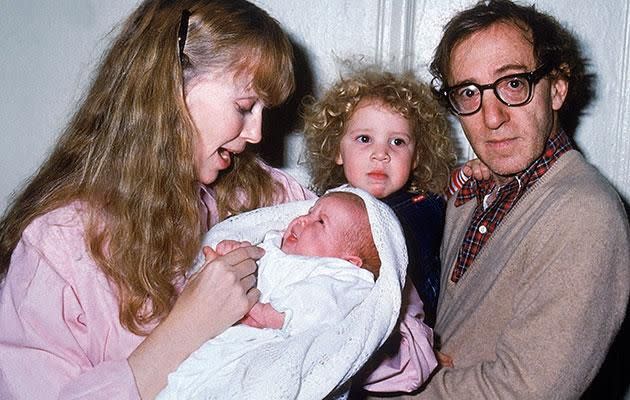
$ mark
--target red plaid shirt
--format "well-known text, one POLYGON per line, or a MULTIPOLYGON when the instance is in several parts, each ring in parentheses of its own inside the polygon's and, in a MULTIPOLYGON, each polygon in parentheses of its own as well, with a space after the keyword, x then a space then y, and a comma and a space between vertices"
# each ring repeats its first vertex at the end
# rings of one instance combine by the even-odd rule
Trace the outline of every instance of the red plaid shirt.
POLYGON ((477 198, 477 205, 456 260, 456 265, 451 275, 451 281, 457 283, 473 262, 498 225, 523 195, 540 177, 544 175, 558 158, 567 151, 574 148, 568 136, 561 130, 558 134, 547 141, 545 149, 541 157, 507 184, 497 189, 495 200, 485 208, 484 199, 495 187, 493 180, 479 181, 472 179, 468 180, 457 194, 454 206, 459 207, 473 198, 477 198))

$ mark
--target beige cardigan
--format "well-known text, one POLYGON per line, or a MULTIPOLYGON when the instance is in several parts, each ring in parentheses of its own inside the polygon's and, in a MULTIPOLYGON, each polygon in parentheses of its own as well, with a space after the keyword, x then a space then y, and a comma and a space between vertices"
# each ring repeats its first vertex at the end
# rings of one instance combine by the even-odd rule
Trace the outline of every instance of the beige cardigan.
POLYGON ((630 245, 628 220, 618 195, 599 173, 575 150, 562 156, 553 166, 523 197, 504 219, 461 280, 455 285, 449 279, 461 243, 476 204, 475 200, 455 209, 453 197, 449 203, 442 250, 442 284, 435 331, 442 343, 442 351, 453 357, 455 368, 441 370, 431 380, 419 398, 472 399, 567 399, 579 397, 597 372, 624 317, 630 282, 630 245))

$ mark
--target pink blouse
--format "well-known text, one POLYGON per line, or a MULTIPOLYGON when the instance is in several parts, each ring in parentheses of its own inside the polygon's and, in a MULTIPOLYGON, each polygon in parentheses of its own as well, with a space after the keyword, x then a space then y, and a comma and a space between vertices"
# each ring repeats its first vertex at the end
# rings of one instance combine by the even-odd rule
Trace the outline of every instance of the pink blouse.
MULTIPOLYGON (((130 332, 121 326, 115 289, 94 262, 84 242, 84 211, 82 203, 75 202, 37 218, 25 230, 12 255, 9 271, 0 289, 0 399, 140 399, 127 357, 145 339, 130 332)), ((422 303, 413 302, 404 314, 400 326, 402 340, 398 356, 384 361, 366 380, 367 388, 376 391, 402 390, 419 384, 436 365, 431 346, 431 331, 421 322, 422 303)), ((286 188, 287 196, 277 201, 302 200, 316 196, 303 188, 292 178, 279 170, 271 169, 272 176, 286 188)), ((211 192, 203 192, 203 197, 211 216, 215 214, 216 206, 211 192)))
MULTIPOLYGON (((135 335, 121 326, 115 289, 93 261, 84 241, 84 211, 81 203, 76 202, 46 214, 32 222, 25 230, 12 255, 9 271, 0 289, 0 399, 74 399, 78 398, 101 399, 139 399, 134 377, 126 359, 145 337, 135 335)), ((287 195, 282 201, 303 200, 316 197, 281 170, 269 168, 272 175, 286 190, 287 195)), ((204 193, 203 199, 211 213, 216 209, 216 204, 210 193, 204 193)))

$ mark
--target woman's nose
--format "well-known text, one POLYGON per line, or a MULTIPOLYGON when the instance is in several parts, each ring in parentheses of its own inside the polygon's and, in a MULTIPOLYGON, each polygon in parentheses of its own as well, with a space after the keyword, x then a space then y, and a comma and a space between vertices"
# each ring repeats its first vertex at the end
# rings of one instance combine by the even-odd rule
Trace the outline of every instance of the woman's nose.
POLYGON ((249 117, 245 124, 241 133, 241 137, 249 143, 255 144, 260 142, 262 138, 262 109, 252 111, 252 113, 249 117))

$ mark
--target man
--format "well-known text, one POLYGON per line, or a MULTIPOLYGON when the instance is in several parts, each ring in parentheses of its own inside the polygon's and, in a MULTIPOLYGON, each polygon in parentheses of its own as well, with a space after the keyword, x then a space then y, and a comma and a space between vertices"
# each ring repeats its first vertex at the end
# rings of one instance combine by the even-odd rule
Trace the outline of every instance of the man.
POLYGON ((588 80, 576 41, 555 19, 534 9, 504 0, 484 1, 456 15, 446 27, 430 69, 442 85, 438 92, 457 117, 478 158, 491 170, 490 181, 471 180, 449 201, 442 251, 442 280, 435 332, 441 343, 441 351, 452 358, 454 367, 440 369, 417 398, 474 399, 478 398, 523 399, 579 398, 597 372, 624 317, 630 282, 630 243, 627 217, 617 193, 571 144, 564 122, 577 112, 572 105, 583 103, 584 85, 588 80))

